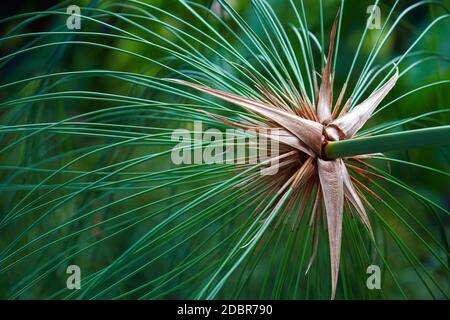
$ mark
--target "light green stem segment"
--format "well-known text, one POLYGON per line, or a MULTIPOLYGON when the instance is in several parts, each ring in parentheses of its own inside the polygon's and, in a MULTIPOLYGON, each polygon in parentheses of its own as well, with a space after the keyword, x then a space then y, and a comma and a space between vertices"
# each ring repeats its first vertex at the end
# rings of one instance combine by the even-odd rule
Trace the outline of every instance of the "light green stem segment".
POLYGON ((351 156, 368 154, 382 152, 397 150, 402 150, 421 147, 450 146, 450 125, 442 126, 385 134, 374 136, 364 137, 347 140, 329 142, 324 149, 325 156, 330 159, 341 158, 351 156))

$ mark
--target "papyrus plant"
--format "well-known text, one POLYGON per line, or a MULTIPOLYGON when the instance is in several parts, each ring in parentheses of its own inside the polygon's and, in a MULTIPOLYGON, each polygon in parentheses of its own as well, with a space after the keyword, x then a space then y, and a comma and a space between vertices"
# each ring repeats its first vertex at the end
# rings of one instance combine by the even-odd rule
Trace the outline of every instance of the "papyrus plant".
MULTIPOLYGON (((332 281, 332 298, 334 298, 337 284, 341 246, 342 220, 345 199, 353 206, 362 222, 372 234, 370 222, 361 199, 354 185, 344 162, 341 158, 335 159, 328 159, 326 152, 326 146, 330 141, 351 140, 370 117, 378 105, 394 86, 398 78, 398 70, 388 82, 351 110, 347 110, 352 102, 350 97, 341 110, 339 101, 333 106, 331 64, 338 19, 337 15, 332 29, 326 65, 321 76, 322 81, 319 90, 314 93, 317 98, 317 109, 312 105, 307 95, 299 93, 294 87, 287 87, 285 91, 285 98, 279 98, 262 85, 261 92, 265 99, 261 101, 246 98, 183 81, 174 81, 207 93, 240 106, 263 117, 263 121, 257 124, 248 124, 240 123, 235 126, 256 130, 260 128, 277 129, 281 126, 284 131, 279 140, 291 149, 284 152, 288 155, 282 159, 280 167, 287 167, 288 175, 284 172, 280 174, 278 178, 282 187, 277 191, 281 198, 291 190, 302 189, 307 195, 298 194, 299 199, 313 197, 314 203, 311 215, 314 222, 319 224, 319 220, 314 220, 315 214, 320 214, 319 203, 324 203, 329 240, 332 281)), ((347 157, 346 161, 359 161, 364 164, 362 159, 372 157, 364 154, 359 156, 347 157)), ((358 174, 367 175, 371 173, 361 168, 358 174)), ((222 121, 227 124, 226 120, 222 121)))
MULTIPOLYGON (((45 12, 24 14, 2 20, 3 25, 15 22, 1 38, 1 44, 24 39, 28 40, 0 58, 2 69, 37 51, 50 50, 51 63, 1 83, 3 116, 0 155, 4 171, 2 186, 8 191, 0 218, 0 293, 10 298, 32 297, 53 298, 299 298, 385 298, 388 291, 372 292, 365 286, 366 269, 371 263, 381 264, 398 297, 408 297, 388 257, 391 243, 395 243, 429 296, 437 298, 448 297, 448 284, 437 279, 448 277, 448 251, 442 219, 448 218, 448 210, 432 197, 425 196, 390 173, 390 162, 432 172, 448 180, 448 172, 401 159, 389 158, 383 153, 420 147, 448 147, 450 129, 446 120, 412 130, 405 127, 449 111, 441 108, 406 118, 400 117, 386 123, 377 119, 379 112, 395 109, 404 98, 431 87, 448 84, 448 79, 430 83, 399 95, 396 89, 409 72, 433 59, 447 61, 445 53, 426 53, 414 50, 437 24, 449 25, 447 12, 432 18, 400 55, 375 64, 387 42, 409 13, 429 7, 446 8, 434 1, 421 1, 400 9, 399 0, 385 8, 386 16, 365 59, 358 59, 369 32, 363 23, 360 40, 347 52, 339 54, 347 5, 353 1, 341 1, 325 6, 323 1, 280 1, 276 7, 263 0, 250 1, 248 17, 235 10, 236 1, 175 1, 171 5, 131 0, 127 2, 93 1, 82 7, 82 31, 64 30, 65 2, 45 12), (195 164, 179 167, 170 162, 170 154, 175 144, 170 135, 179 127, 191 129, 194 121, 202 121, 212 128, 235 128, 268 132, 267 138, 280 142, 279 171, 273 176, 259 174, 269 167, 270 159, 253 164, 195 164), (429 271, 396 230, 400 226, 430 255, 441 271, 438 276, 429 271), (84 271, 82 291, 67 291, 63 273, 68 264, 78 264, 84 271), (47 31, 29 32, 22 28, 47 17, 56 19, 47 31), (427 224, 409 208, 411 199, 427 209, 427 224), (89 51, 104 57, 114 67, 92 66, 89 51), (318 38, 308 29, 308 21, 319 12, 318 38), (82 55, 86 59, 67 71, 64 62, 82 55), (394 187, 409 193, 407 203, 389 192, 394 187), (287 7, 293 18, 288 23, 280 19, 279 9, 287 7)), ((208 141, 196 141, 196 149, 208 141)))

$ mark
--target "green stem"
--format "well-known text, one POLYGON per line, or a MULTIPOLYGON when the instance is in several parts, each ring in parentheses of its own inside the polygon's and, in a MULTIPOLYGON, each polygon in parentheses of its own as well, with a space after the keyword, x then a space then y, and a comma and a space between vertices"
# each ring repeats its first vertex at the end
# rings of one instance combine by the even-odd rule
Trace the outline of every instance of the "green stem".
POLYGON ((374 136, 364 137, 347 140, 329 142, 324 149, 325 156, 330 159, 341 158, 351 156, 368 154, 382 152, 397 150, 401 150, 421 147, 444 146, 450 146, 450 125, 442 126, 385 134, 374 136))

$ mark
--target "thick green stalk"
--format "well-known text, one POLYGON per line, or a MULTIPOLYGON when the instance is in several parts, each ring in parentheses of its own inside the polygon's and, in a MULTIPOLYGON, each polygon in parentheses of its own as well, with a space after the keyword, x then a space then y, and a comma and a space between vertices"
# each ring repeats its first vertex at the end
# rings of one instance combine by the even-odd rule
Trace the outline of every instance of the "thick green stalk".
POLYGON ((330 159, 342 158, 344 157, 382 152, 397 150, 402 150, 421 147, 446 146, 450 146, 450 125, 442 126, 385 134, 374 136, 364 137, 346 140, 329 142, 324 149, 325 156, 330 159))

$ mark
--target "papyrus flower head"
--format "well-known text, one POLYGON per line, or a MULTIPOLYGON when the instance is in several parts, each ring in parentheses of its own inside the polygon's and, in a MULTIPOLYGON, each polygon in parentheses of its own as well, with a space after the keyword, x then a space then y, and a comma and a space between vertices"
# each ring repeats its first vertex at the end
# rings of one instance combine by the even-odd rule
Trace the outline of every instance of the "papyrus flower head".
MULTIPOLYGON (((329 242, 332 280, 332 295, 334 299, 337 285, 340 257, 343 213, 345 205, 350 206, 356 211, 359 218, 372 235, 370 222, 363 202, 369 203, 354 185, 356 184, 370 193, 370 190, 349 174, 349 168, 357 175, 365 177, 371 173, 361 168, 350 165, 345 162, 354 161, 362 164, 372 155, 363 155, 339 159, 328 159, 322 150, 329 141, 352 139, 370 118, 378 105, 394 86, 398 78, 398 71, 382 86, 362 102, 350 109, 352 97, 347 100, 345 104, 341 104, 346 88, 345 84, 333 105, 333 76, 331 68, 337 24, 336 16, 331 32, 329 49, 325 66, 322 72, 320 87, 316 88, 316 103, 312 103, 305 92, 296 88, 288 79, 289 87, 285 87, 285 95, 280 95, 268 85, 254 79, 258 84, 257 88, 263 98, 258 100, 250 97, 240 96, 183 80, 172 79, 172 81, 185 85, 244 108, 262 118, 257 120, 247 117, 241 121, 230 121, 218 115, 210 114, 214 118, 234 127, 257 130, 262 128, 269 133, 269 138, 277 139, 284 147, 279 157, 281 171, 274 177, 260 179, 278 179, 280 187, 277 191, 281 199, 288 190, 299 190, 293 195, 302 202, 312 194, 314 203, 310 219, 311 224, 317 225, 319 221, 318 217, 321 212, 325 212, 329 242), (278 135, 270 135, 270 129, 277 129, 278 135)), ((316 247, 309 263, 308 270, 315 257, 316 247)))

